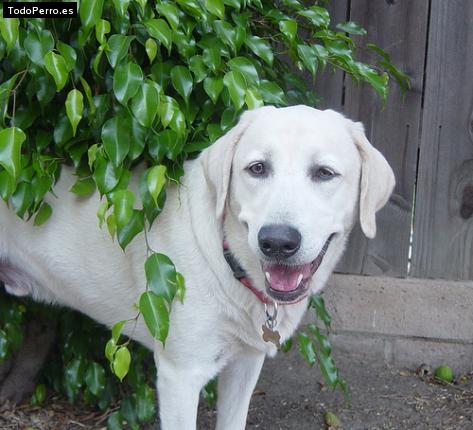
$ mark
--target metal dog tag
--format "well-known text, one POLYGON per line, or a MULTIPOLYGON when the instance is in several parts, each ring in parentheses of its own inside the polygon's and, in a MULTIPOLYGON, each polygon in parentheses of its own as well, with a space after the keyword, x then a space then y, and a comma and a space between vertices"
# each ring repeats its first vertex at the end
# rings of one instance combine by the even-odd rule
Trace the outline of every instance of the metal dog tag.
POLYGON ((269 313, 267 304, 265 304, 265 308, 266 318, 265 322, 262 326, 262 333, 263 331, 262 337, 265 342, 272 342, 279 350, 280 346, 280 341, 281 337, 279 332, 275 328, 277 321, 277 313, 278 309, 276 301, 273 305, 274 305, 274 312, 271 314, 269 313))
POLYGON ((265 342, 269 342, 273 343, 279 350, 280 346, 280 333, 276 330, 274 330, 266 326, 266 324, 262 324, 262 330, 263 332, 262 337, 265 342))

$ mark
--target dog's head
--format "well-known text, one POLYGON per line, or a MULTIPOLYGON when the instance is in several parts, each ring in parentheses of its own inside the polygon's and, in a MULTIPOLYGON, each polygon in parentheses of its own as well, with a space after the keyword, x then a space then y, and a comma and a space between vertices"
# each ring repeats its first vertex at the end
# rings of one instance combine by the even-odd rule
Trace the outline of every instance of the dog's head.
POLYGON ((303 106, 284 108, 266 107, 244 113, 238 124, 203 154, 202 161, 207 181, 213 192, 217 218, 225 221, 226 234, 232 251, 254 281, 257 288, 265 289, 267 294, 278 302, 295 302, 319 289, 312 280, 318 272, 331 272, 343 249, 345 241, 358 213, 363 232, 371 239, 376 233, 375 214, 387 201, 394 187, 394 174, 384 158, 368 141, 361 124, 351 121, 331 110, 323 111, 303 106))

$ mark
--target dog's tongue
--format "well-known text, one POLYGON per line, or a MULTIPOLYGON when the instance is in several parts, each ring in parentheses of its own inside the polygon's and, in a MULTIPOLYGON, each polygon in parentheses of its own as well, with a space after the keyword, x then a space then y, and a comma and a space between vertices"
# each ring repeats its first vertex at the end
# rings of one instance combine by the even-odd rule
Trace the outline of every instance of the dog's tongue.
POLYGON ((311 264, 309 264, 298 266, 272 265, 268 265, 263 268, 266 278, 268 277, 265 273, 269 274, 269 284, 273 290, 289 292, 295 290, 298 286, 301 274, 303 280, 311 276, 311 264))

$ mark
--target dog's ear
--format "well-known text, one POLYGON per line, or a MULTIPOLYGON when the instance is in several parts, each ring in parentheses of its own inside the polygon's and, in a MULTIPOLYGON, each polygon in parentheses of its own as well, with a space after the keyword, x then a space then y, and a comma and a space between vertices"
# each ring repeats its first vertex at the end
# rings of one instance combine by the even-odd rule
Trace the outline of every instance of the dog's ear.
POLYGON ((376 222, 375 213, 386 204, 395 186, 395 179, 394 174, 390 166, 382 154, 375 148, 371 145, 366 136, 362 123, 348 120, 350 124, 349 128, 355 143, 359 151, 362 164, 360 187, 359 210, 361 227, 365 235, 369 238, 374 238, 376 234, 376 222))
POLYGON ((203 168, 206 180, 209 186, 214 193, 216 202, 216 215, 217 219, 221 219, 223 215, 230 181, 232 162, 236 147, 241 137, 250 124, 259 114, 268 109, 274 109, 271 107, 263 107, 261 108, 244 112, 235 126, 203 152, 200 158, 203 168))

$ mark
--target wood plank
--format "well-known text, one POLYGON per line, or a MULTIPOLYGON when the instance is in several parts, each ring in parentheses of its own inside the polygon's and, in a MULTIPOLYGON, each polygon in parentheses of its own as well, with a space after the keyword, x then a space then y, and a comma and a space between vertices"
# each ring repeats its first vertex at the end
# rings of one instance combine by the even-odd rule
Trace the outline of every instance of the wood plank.
MULTIPOLYGON (((343 108, 343 102, 344 82, 345 76, 344 72, 338 69, 335 72, 329 64, 323 71, 319 71, 316 80, 315 87, 316 95, 320 98, 320 102, 317 107, 323 109, 330 108, 341 112, 343 108)), ((330 14, 332 27, 341 22, 346 22, 349 11, 348 0, 339 0, 330 2, 326 7, 330 14)))
POLYGON ((473 218, 471 214, 473 197, 473 150, 473 2, 466 0, 447 1, 433 0, 432 4, 423 119, 423 129, 420 148, 420 160, 416 196, 412 274, 418 277, 453 279, 473 279, 473 218))
MULTIPOLYGON (((366 240, 358 225, 353 231, 346 254, 338 270, 346 273, 375 275, 406 276, 407 272, 414 184, 416 173, 417 154, 420 131, 421 107, 424 65, 424 54, 426 46, 429 1, 404 2, 361 0, 351 0, 350 19, 359 23, 368 30, 368 36, 362 40, 375 43, 390 54, 393 63, 411 77, 411 89, 404 97, 396 83, 391 82, 389 99, 385 107, 380 99, 368 85, 359 85, 348 78, 345 83, 345 100, 344 111, 348 117, 363 122, 369 139, 385 156, 395 172, 397 183, 394 194, 385 208, 379 212, 377 218, 378 234, 374 240, 366 240)), ((374 54, 370 52, 361 52, 360 59, 366 61, 373 60, 374 54)))

